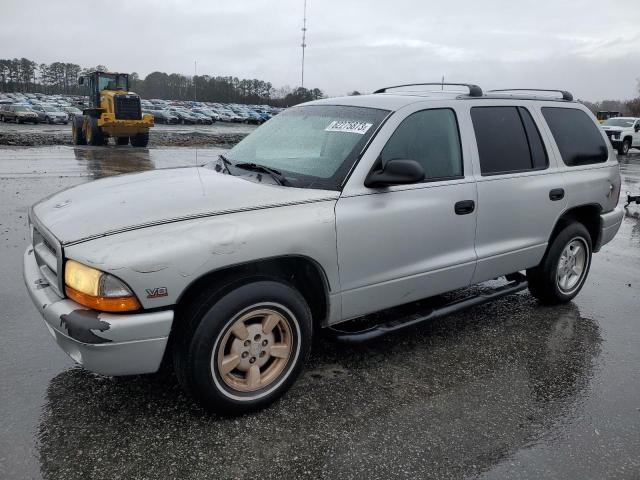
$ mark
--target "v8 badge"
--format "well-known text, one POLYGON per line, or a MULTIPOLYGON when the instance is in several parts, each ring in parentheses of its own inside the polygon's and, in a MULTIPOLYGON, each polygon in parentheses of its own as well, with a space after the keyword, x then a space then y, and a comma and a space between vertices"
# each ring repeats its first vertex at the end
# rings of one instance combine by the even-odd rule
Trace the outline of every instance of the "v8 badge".
POLYGON ((150 289, 146 289, 147 297, 148 299, 152 299, 157 298, 168 296, 168 291, 166 287, 155 287, 157 288, 150 289))

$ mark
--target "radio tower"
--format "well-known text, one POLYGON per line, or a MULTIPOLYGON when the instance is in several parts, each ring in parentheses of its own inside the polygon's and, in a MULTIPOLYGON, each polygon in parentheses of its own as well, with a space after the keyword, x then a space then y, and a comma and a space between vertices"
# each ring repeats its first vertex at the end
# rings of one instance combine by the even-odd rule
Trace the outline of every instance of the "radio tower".
POLYGON ((302 45, 301 43, 302 51, 302 58, 301 81, 301 87, 304 88, 304 68, 305 58, 306 38, 306 30, 307 32, 306 23, 306 10, 307 0, 304 0, 304 12, 303 16, 302 39, 302 45))

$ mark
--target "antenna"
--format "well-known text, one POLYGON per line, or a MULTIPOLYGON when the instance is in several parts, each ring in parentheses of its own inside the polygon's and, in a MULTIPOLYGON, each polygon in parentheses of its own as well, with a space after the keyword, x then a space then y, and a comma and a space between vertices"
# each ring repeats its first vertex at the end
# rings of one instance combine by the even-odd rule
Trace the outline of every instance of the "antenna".
POLYGON ((301 87, 304 88, 304 70, 305 58, 306 38, 306 30, 307 32, 306 23, 306 14, 307 0, 304 0, 303 26, 301 30, 302 30, 302 43, 301 45, 302 49, 301 82, 301 87))

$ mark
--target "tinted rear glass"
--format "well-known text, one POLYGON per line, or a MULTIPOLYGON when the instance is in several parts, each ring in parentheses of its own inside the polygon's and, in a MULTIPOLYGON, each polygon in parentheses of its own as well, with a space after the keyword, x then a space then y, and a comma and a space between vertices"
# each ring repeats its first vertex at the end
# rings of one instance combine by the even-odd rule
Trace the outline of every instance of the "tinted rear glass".
POLYGON ((506 106, 504 107, 472 107, 471 112, 480 160, 482 175, 488 175, 528 170, 532 170, 532 161, 526 132, 517 107, 506 106))
POLYGON ((524 125, 531 153, 532 164, 534 169, 545 169, 548 165, 548 156, 538 129, 531 115, 527 109, 522 107, 517 107, 524 125))
POLYGON ((587 114, 581 110, 569 108, 543 107, 542 112, 561 154, 564 163, 569 166, 581 165, 605 162, 608 157, 608 150, 599 128, 587 114))

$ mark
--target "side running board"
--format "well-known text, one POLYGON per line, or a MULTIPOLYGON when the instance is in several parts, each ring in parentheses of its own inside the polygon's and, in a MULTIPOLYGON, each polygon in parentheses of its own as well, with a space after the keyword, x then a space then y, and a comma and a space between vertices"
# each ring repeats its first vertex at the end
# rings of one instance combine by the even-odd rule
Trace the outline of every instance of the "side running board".
POLYGON ((528 283, 524 274, 516 273, 505 276, 511 282, 490 291, 451 302, 442 306, 431 309, 425 313, 411 315, 378 324, 363 330, 350 332, 329 326, 329 330, 335 334, 335 338, 339 341, 351 343, 361 343, 429 321, 459 312, 471 307, 478 306, 508 295, 514 294, 527 288, 528 283))

